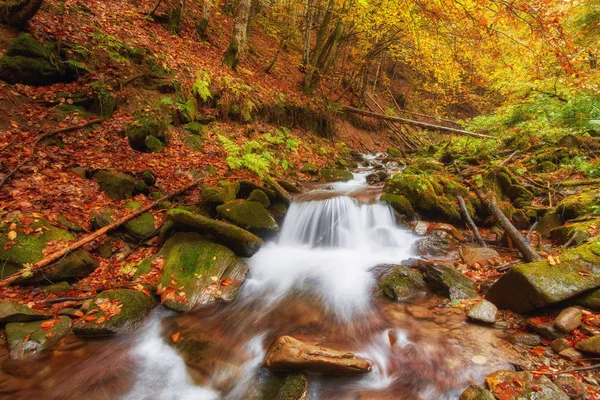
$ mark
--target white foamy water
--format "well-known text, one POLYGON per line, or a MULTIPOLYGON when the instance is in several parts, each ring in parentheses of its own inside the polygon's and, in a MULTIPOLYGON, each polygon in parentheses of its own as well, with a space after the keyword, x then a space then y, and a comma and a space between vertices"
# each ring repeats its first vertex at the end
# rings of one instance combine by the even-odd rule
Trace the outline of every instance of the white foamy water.
POLYGON ((399 227, 389 206, 382 204, 365 205, 350 197, 342 196, 325 200, 293 203, 290 207, 277 242, 268 244, 249 260, 250 276, 241 293, 242 298, 260 296, 267 303, 276 302, 292 290, 316 292, 324 301, 326 306, 334 311, 336 316, 347 319, 371 305, 371 292, 376 281, 368 270, 380 263, 397 263, 410 257, 410 248, 415 239, 411 233, 399 227))
POLYGON ((367 182, 366 177, 374 171, 371 170, 364 171, 353 173, 354 179, 347 181, 342 181, 334 182, 330 185, 335 192, 346 194, 357 192, 361 190, 369 187, 367 182))

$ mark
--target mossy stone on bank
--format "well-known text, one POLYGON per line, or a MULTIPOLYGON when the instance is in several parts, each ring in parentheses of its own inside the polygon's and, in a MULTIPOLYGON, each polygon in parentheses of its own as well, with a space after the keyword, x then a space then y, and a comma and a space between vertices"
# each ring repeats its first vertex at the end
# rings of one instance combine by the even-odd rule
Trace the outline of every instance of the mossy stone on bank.
POLYGON ((291 373, 289 374, 281 373, 269 374, 262 384, 260 397, 256 400, 305 400, 308 388, 308 380, 302 373, 291 373))
POLYGON ((250 257, 256 253, 264 243, 262 239, 250 232, 235 225, 211 219, 196 213, 180 209, 172 209, 166 213, 170 220, 174 222, 174 229, 198 232, 213 240, 226 246, 232 250, 240 257, 250 257))
POLYGON ((295 184, 289 181, 285 180, 278 180, 277 183, 283 187, 287 192, 292 193, 300 193, 301 191, 295 184))
POLYGON ((533 198, 533 193, 520 184, 518 180, 510 170, 506 167, 498 167, 489 171, 486 175, 483 180, 485 188, 494 192, 498 197, 500 199, 510 200, 513 205, 518 208, 522 208, 531 205, 533 198))
POLYGON ((217 207, 217 211, 229 221, 238 226, 251 232, 260 234, 269 231, 275 232, 280 229, 275 220, 267 211, 261 203, 253 201, 235 200, 217 207))
POLYGON ((426 269, 425 278, 426 282, 435 290, 450 298, 453 301, 468 299, 472 299, 477 297, 477 292, 474 282, 459 271, 451 267, 436 263, 427 265, 426 269))
POLYGON ((250 194, 247 199, 248 201, 252 201, 257 202, 263 205, 263 207, 268 208, 270 205, 270 201, 268 197, 263 190, 258 189, 254 189, 250 194))
POLYGON ((320 173, 324 180, 328 182, 343 181, 348 181, 354 178, 353 174, 349 171, 346 170, 325 168, 320 170, 320 173))
POLYGON ((44 314, 34 310, 26 306, 10 301, 4 301, 0 303, 0 323, 14 322, 18 322, 42 320, 52 318, 52 315, 44 314))
POLYGON ((100 293, 93 299, 87 315, 95 315, 96 319, 89 321, 83 319, 76 323, 74 327, 75 333, 80 336, 102 336, 122 333, 133 330, 143 319, 154 306, 154 301, 148 296, 136 290, 124 289, 117 289, 100 293), (121 310, 115 314, 115 308, 121 310), (113 301, 115 306, 109 306, 113 301), (92 314, 89 313, 92 311, 99 311, 92 314))
POLYGON ((574 245, 579 245, 584 243, 589 238, 593 236, 593 232, 597 232, 598 228, 600 228, 600 219, 591 219, 593 220, 573 223, 567 223, 566 225, 550 230, 550 238, 558 245, 563 245, 570 241, 574 245))
POLYGON ((72 327, 72 322, 70 318, 66 316, 62 316, 53 321, 15 322, 8 323, 5 328, 11 358, 16 359, 22 359, 27 358, 51 348, 70 332, 72 327), (48 330, 44 327, 53 324, 48 330))
POLYGON ((566 300, 600 286, 600 242, 596 241, 563 252, 560 257, 561 263, 557 265, 552 265, 546 260, 514 266, 489 289, 486 298, 501 309, 510 309, 520 313, 530 311, 566 300))
POLYGON ((91 221, 92 226, 96 229, 100 229, 116 221, 116 213, 111 209, 106 207, 102 209, 95 211, 92 216, 91 221))
POLYGON ((240 188, 240 184, 236 182, 219 181, 219 187, 207 187, 203 189, 201 195, 204 201, 211 204, 215 205, 219 205, 227 202, 235 200, 237 195, 240 188))
POLYGON ((159 283, 163 304, 168 307, 177 311, 187 311, 199 305, 215 301, 219 299, 230 300, 237 289, 243 282, 248 272, 248 267, 231 250, 226 247, 207 240, 197 233, 189 232, 176 232, 164 245, 161 253, 165 258, 165 265, 159 283))
POLYGON ((394 210, 403 215, 409 218, 413 218, 415 215, 415 211, 410 202, 404 197, 400 195, 391 194, 385 193, 379 198, 383 201, 389 204, 394 210))
POLYGON ((311 163, 307 162, 305 162, 302 167, 301 166, 300 172, 305 173, 311 175, 318 175, 319 171, 319 167, 311 163))
POLYGON ((162 150, 162 146, 168 144, 167 123, 152 114, 144 114, 137 119, 134 123, 129 125, 126 129, 126 132, 131 148, 141 151, 156 151, 159 146, 162 150), (150 148, 148 145, 152 146, 154 148, 150 148))
POLYGON ((579 218, 593 213, 595 207, 600 206, 600 192, 593 190, 587 190, 575 195, 565 198, 557 205, 556 212, 561 218, 564 221, 579 218))
POLYGON ((130 198, 132 196, 135 185, 135 181, 133 177, 123 173, 113 173, 107 170, 102 170, 97 172, 94 176, 100 187, 110 198, 117 200, 122 200, 130 198))
MULTIPOLYGON (((127 232, 133 236, 134 238, 143 240, 149 238, 157 232, 154 216, 149 212, 144 212, 143 214, 136 218, 125 223, 124 226, 127 232)), ((125 209, 126 208, 133 210, 137 210, 140 206, 138 202, 130 202, 125 205, 125 209)))
POLYGON ((385 295, 393 300, 406 300, 419 294, 425 290, 426 285, 421 274, 407 267, 397 265, 379 281, 379 287, 385 295))

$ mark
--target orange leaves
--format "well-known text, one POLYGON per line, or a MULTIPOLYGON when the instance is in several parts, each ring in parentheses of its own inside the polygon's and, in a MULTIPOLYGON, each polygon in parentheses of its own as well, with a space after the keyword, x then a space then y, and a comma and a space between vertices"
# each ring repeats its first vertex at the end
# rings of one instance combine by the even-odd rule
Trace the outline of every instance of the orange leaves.
POLYGON ((47 320, 41 323, 41 330, 46 331, 52 329, 54 326, 58 321, 57 319, 53 319, 51 320, 47 320))
POLYGON ((537 346, 535 347, 528 352, 533 355, 538 356, 542 355, 546 353, 546 349, 544 347, 540 346, 537 346))
POLYGON ((182 339, 181 335, 182 334, 178 331, 171 336, 171 340, 175 343, 180 343, 182 339))

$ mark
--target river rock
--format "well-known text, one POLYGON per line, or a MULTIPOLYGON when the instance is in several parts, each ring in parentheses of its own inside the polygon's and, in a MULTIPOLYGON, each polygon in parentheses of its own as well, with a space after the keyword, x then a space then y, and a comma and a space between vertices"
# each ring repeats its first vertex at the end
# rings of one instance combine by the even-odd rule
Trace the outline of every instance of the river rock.
POLYGON ((102 170, 95 173, 94 177, 100 186, 101 190, 107 193, 110 198, 117 200, 123 200, 132 197, 133 191, 135 186, 135 182, 134 178, 126 174, 118 172, 117 174, 106 170, 102 170))
POLYGON ((381 195, 380 200, 385 202, 389 204, 394 210, 400 214, 409 218, 413 218, 415 216, 415 212, 412 206, 408 200, 402 196, 398 195, 390 194, 386 194, 381 195))
POLYGON ((511 309, 517 312, 523 313, 563 301, 600 286, 600 242, 592 242, 567 251, 560 255, 561 265, 551 265, 547 260, 519 265, 511 268, 508 272, 492 285, 485 297, 501 309, 511 309))
POLYGON ((472 385, 465 390, 460 396, 459 400, 493 400, 495 399, 491 392, 485 389, 478 386, 472 385))
POLYGON ((486 300, 482 300, 475 304, 468 310, 467 315, 470 319, 481 322, 488 323, 495 323, 498 310, 495 305, 486 300))
POLYGON ((574 362, 582 359, 583 358, 583 354, 574 348, 570 347, 570 348, 565 349, 559 353, 559 356, 570 361, 574 362))
POLYGON ((305 173, 311 175, 317 175, 319 172, 319 167, 313 164, 308 162, 304 162, 302 167, 300 171, 303 173, 305 173))
POLYGON ((7 324, 5 328, 7 340, 10 351, 10 357, 13 359, 22 359, 27 358, 51 348, 70 332, 72 327, 72 322, 70 317, 62 316, 57 319, 43 321, 25 322, 12 322, 7 324))
POLYGON ((582 217, 588 214, 592 214, 593 208, 597 203, 598 199, 600 196, 596 190, 587 190, 578 194, 567 197, 557 204, 556 213, 565 221, 582 217))
POLYGON ((567 400, 570 398, 563 392, 547 377, 543 375, 539 376, 535 376, 529 372, 501 371, 496 371, 486 377, 486 382, 490 390, 497 399, 528 399, 561 400, 567 400))
MULTIPOLYGON (((149 212, 145 212, 139 216, 129 221, 124 224, 124 227, 129 234, 136 240, 147 240, 157 233, 154 216, 149 212)), ((124 207, 130 210, 134 211, 139 209, 141 205, 138 201, 132 201, 125 204, 124 207)))
POLYGON ((102 336, 122 333, 133 330, 143 319, 154 306, 154 301, 148 296, 136 290, 124 289, 117 289, 100 293, 93 299, 89 308, 85 316, 74 325, 74 332, 79 336, 102 336))
POLYGON ((258 251, 264 242, 257 236, 252 233, 234 225, 227 223, 210 219, 199 214, 180 209, 172 209, 166 214, 175 224, 176 229, 199 232, 215 241, 228 247, 240 257, 250 257, 258 251))
POLYGON ((561 311, 554 321, 554 327, 563 332, 569 333, 580 327, 582 320, 582 311, 579 309, 574 307, 570 307, 561 311))
POLYGON ((584 243, 590 237, 595 236, 592 234, 600 225, 600 219, 591 219, 593 220, 579 222, 569 223, 551 230, 550 233, 550 237, 556 245, 563 245, 569 242, 573 245, 577 246, 584 243))
POLYGON ((203 200, 209 204, 218 205, 224 204, 224 203, 235 200, 238 193, 240 189, 240 183, 235 183, 224 181, 220 181, 218 187, 207 187, 203 189, 201 195, 203 200))
POLYGON ((272 199, 272 203, 278 201, 283 202, 287 206, 289 206, 291 202, 291 197, 288 191, 283 188, 280 184, 271 177, 267 175, 264 179, 265 184, 275 193, 275 197, 272 199))
POLYGON ((289 181, 285 180, 277 180, 277 183, 287 191, 287 192, 292 193, 301 193, 301 191, 297 186, 297 185, 289 181))
POLYGON ((466 265, 471 266, 478 264, 483 266, 488 265, 491 259, 495 259, 499 257, 499 253, 495 250, 490 248, 469 246, 463 246, 461 249, 460 254, 463 261, 466 265))
POLYGON ((453 236, 446 232, 441 230, 435 230, 427 237, 417 240, 412 247, 412 251, 421 256, 444 256, 457 248, 458 243, 453 236))
MULTIPOLYGON (((418 272, 406 267, 399 265, 393 267, 393 271, 386 273, 379 282, 379 287, 386 296, 394 300, 402 301, 418 295, 426 289, 426 285, 421 274, 418 272)), ((380 266, 376 266, 375 269, 380 268, 380 266)))
POLYGON ((419 306, 415 305, 407 305, 406 310, 410 315, 416 319, 423 320, 432 320, 436 318, 435 314, 430 310, 424 307, 419 306))
POLYGON ((261 203, 253 201, 239 200, 233 200, 217 207, 217 211, 231 223, 256 234, 261 234, 267 232, 277 232, 279 227, 276 221, 267 211, 261 203))
POLYGON ((307 395, 308 385, 308 381, 305 375, 298 373, 294 374, 270 374, 262 385, 261 395, 260 399, 269 400, 267 399, 288 400, 305 400, 307 395))
POLYGON ((583 340, 577 343, 575 347, 576 349, 584 352, 593 354, 600 355, 600 334, 583 340))
POLYGON ((564 350, 570 348, 571 346, 570 342, 567 339, 563 338, 559 338, 552 341, 551 346, 554 352, 558 354, 559 353, 564 350))
POLYGON ((0 323, 15 322, 19 322, 40 320, 47 319, 52 317, 52 315, 47 315, 31 309, 23 305, 9 301, 5 301, 0 303, 0 323))
POLYGON ((247 199, 248 201, 252 201, 257 202, 263 205, 263 207, 267 208, 269 207, 271 203, 269 198, 266 193, 262 190, 258 189, 254 189, 250 194, 247 199))
POLYGON ((572 399, 581 399, 585 398, 586 390, 585 386, 576 376, 569 374, 560 374, 554 379, 553 383, 572 399))
POLYGON ((556 329, 552 323, 545 321, 540 321, 536 318, 531 318, 527 320, 527 327, 537 333, 547 338, 552 339, 562 338, 567 336, 567 334, 556 329))
POLYGON ((247 265, 242 261, 228 248, 207 240, 197 233, 191 232, 177 232, 165 243, 159 255, 164 257, 165 263, 158 287, 163 304, 167 307, 179 311, 187 311, 198 305, 216 301, 217 299, 231 300, 234 294, 246 278, 248 271, 247 265))
POLYGON ((540 344, 541 339, 539 335, 535 334, 527 333, 514 333, 514 334, 507 336, 506 339, 509 342, 515 345, 522 346, 534 347, 540 344))
POLYGON ((329 169, 323 168, 325 169, 321 169, 320 173, 324 180, 328 182, 343 181, 351 181, 354 177, 350 171, 338 169, 329 169))
POLYGON ((267 353, 265 360, 265 364, 269 369, 276 370, 301 370, 309 372, 332 374, 362 374, 371 371, 371 363, 367 360, 357 356, 353 353, 330 349, 302 342, 290 336, 281 336, 272 343, 267 353))
POLYGON ((472 299, 477 297, 477 292, 475 288, 475 283, 459 271, 451 267, 435 263, 425 264, 425 280, 434 290, 438 291, 447 296, 453 301, 468 299, 472 299))

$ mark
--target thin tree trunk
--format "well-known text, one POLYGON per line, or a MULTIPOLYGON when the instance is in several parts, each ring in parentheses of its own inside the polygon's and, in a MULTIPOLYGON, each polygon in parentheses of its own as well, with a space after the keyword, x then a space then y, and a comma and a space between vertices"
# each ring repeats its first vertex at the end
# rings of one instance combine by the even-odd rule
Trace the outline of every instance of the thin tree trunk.
POLYGON ((477 227, 469 214, 464 200, 461 195, 457 197, 457 198, 461 212, 465 221, 471 230, 478 244, 482 247, 486 248, 488 247, 481 235, 477 227))
POLYGON ((304 38, 303 59, 303 63, 306 67, 310 61, 310 44, 312 33, 313 10, 312 9, 314 0, 307 0, 305 19, 306 30, 304 38))
POLYGON ((237 10, 232 38, 223 58, 223 62, 232 69, 236 70, 242 56, 245 52, 247 47, 247 30, 251 0, 240 0, 237 10))
POLYGON ((373 87, 372 91, 375 92, 376 90, 377 85, 380 72, 382 63, 382 58, 380 58, 377 68, 374 80, 373 87))
POLYGON ((211 0, 203 0, 202 18, 196 32, 201 39, 205 41, 208 40, 208 32, 207 34, 210 19, 210 15, 212 6, 211 0))

